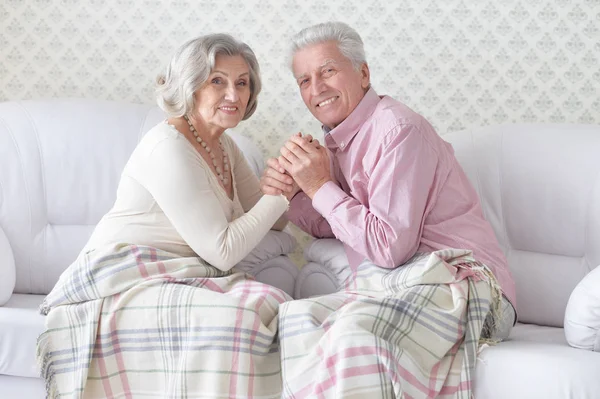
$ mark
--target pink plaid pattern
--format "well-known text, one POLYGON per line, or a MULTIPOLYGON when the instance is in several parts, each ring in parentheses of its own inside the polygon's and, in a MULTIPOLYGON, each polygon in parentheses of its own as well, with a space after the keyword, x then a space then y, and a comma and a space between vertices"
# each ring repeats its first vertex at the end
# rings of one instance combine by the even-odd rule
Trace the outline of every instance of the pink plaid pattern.
POLYGON ((493 276, 483 265, 472 258, 470 251, 450 249, 417 256, 403 266, 393 270, 379 268, 368 262, 363 262, 341 292, 329 295, 284 303, 280 310, 280 338, 283 386, 283 398, 460 398, 470 399, 472 375, 482 326, 494 300, 499 300, 499 291, 491 289, 493 276))
POLYGON ((47 330, 38 339, 38 359, 47 385, 48 397, 119 398, 151 397, 160 398, 279 398, 281 391, 280 363, 277 336, 277 316, 279 305, 290 298, 282 290, 248 279, 244 273, 220 271, 197 258, 181 258, 153 248, 128 245, 119 245, 82 256, 66 271, 42 305, 42 312, 47 315, 47 330))

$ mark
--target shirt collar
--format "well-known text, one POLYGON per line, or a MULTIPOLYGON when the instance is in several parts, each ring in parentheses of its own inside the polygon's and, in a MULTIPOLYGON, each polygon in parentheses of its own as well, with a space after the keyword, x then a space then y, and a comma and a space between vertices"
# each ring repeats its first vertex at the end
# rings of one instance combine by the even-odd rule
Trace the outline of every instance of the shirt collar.
POLYGON ((324 132, 327 146, 330 150, 336 150, 338 149, 345 150, 348 144, 358 132, 366 120, 374 111, 380 100, 380 98, 372 87, 369 89, 356 107, 348 117, 333 129, 322 126, 324 132))

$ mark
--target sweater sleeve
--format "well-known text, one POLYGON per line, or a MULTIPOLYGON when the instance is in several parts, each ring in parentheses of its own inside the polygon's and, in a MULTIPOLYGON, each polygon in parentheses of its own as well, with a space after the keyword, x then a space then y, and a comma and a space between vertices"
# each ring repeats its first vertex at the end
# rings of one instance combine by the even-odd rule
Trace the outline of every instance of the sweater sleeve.
POLYGON ((230 269, 243 258, 257 245, 287 208, 288 202, 284 196, 263 196, 242 216, 228 223, 218 197, 209 183, 209 172, 203 162, 182 138, 177 139, 166 139, 158 142, 144 160, 141 182, 151 194, 175 228, 196 254, 212 265, 225 271, 230 269))

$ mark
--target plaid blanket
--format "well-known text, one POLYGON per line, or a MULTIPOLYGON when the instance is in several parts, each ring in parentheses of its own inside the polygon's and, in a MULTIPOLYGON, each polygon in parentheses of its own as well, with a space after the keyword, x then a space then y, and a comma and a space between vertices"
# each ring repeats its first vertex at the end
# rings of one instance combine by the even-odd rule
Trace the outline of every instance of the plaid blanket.
POLYGON ((450 249, 417 256, 402 267, 391 270, 379 268, 367 262, 360 265, 341 292, 329 295, 284 303, 280 308, 280 341, 283 387, 283 398, 470 398, 473 374, 482 326, 490 309, 497 309, 501 296, 497 283, 489 270, 471 257, 471 251, 450 249))
POLYGON ((179 258, 171 254, 148 247, 128 245, 119 245, 83 255, 66 270, 42 305, 42 313, 47 314, 45 332, 38 338, 38 359, 49 397, 120 398, 149 397, 172 398, 279 398, 281 391, 280 363, 277 338, 277 317, 279 305, 290 298, 281 290, 250 280, 242 273, 220 271, 197 258, 179 258))

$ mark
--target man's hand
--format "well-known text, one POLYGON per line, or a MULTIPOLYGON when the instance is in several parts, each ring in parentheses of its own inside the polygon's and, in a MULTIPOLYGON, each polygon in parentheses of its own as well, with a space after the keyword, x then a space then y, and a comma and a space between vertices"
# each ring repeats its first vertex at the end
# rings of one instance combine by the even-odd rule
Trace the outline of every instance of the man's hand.
POLYGON ((326 182, 331 181, 329 156, 325 147, 321 146, 318 140, 314 139, 310 136, 303 137, 299 134, 291 137, 281 149, 281 155, 278 159, 279 163, 293 178, 300 188, 312 199, 315 194, 326 182))
POLYGON ((271 158, 267 160, 267 165, 260 180, 261 191, 267 195, 277 195, 284 194, 288 200, 292 199, 294 195, 300 191, 298 184, 286 173, 284 168, 280 166, 279 161, 275 158, 271 158))

